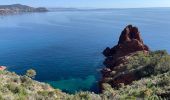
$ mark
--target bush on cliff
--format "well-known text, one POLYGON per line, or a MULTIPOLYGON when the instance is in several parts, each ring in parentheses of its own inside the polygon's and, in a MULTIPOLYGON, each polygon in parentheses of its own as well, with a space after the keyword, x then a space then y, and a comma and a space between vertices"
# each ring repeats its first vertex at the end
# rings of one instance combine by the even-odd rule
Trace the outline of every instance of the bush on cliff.
POLYGON ((128 60, 127 69, 130 70, 136 70, 136 75, 141 78, 142 77, 153 75, 155 75, 165 73, 169 71, 170 71, 170 57, 166 51, 162 51, 158 50, 160 51, 149 52, 148 54, 142 53, 144 52, 139 52, 129 58, 131 59, 128 60))
POLYGON ((36 75, 36 71, 32 69, 28 69, 30 70, 27 70, 26 75, 31 78, 34 78, 36 75))
MULTIPOLYGON (((106 95, 114 100, 118 99, 125 100, 135 100, 139 99, 152 100, 169 100, 170 98, 170 72, 166 72, 168 73, 160 74, 158 75, 145 78, 140 79, 142 80, 134 81, 132 84, 128 85, 122 85, 118 90, 116 89, 111 88, 111 87, 107 86, 107 88, 110 88, 105 90, 110 90, 112 89, 112 91, 105 91, 109 93, 106 94, 104 91, 105 95, 106 95)), ((109 85, 108 83, 107 85, 109 85)), ((109 100, 111 100, 110 98, 109 100)))
POLYGON ((142 52, 137 52, 130 56, 129 57, 128 62, 126 62, 125 67, 126 65, 126 70, 127 74, 134 74, 137 80, 136 81, 134 80, 131 84, 127 85, 124 85, 122 82, 119 86, 119 89, 113 88, 107 83, 104 83, 103 86, 104 90, 103 94, 108 95, 107 97, 111 97, 113 99, 121 99, 125 100, 128 99, 133 100, 146 98, 144 99, 149 100, 158 100, 162 99, 169 100, 170 98, 170 57, 166 51, 157 51, 146 53, 142 52))

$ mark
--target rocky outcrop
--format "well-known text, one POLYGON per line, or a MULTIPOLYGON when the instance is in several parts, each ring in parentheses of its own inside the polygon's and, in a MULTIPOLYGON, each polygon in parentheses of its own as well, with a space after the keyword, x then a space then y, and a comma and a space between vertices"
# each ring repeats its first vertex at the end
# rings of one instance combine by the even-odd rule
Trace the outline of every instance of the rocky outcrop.
POLYGON ((106 67, 101 70, 102 75, 102 79, 100 82, 100 84, 105 83, 109 83, 112 87, 116 87, 120 84, 119 83, 129 84, 133 81, 137 79, 134 73, 136 73, 136 69, 135 71, 128 71, 127 68, 127 64, 130 57, 134 55, 138 52, 142 52, 145 54, 147 54, 149 51, 149 47, 146 45, 144 43, 142 39, 139 31, 138 28, 131 25, 127 25, 129 26, 125 27, 123 31, 122 31, 117 45, 111 48, 107 47, 103 52, 103 54, 106 58, 104 62, 103 63, 105 66, 106 67))
POLYGON ((122 32, 119 38, 118 44, 112 48, 107 47, 103 52, 103 54, 107 57, 114 56, 114 58, 116 58, 127 55, 128 54, 138 51, 149 51, 148 45, 147 47, 145 44, 144 44, 142 39, 141 38, 140 33, 137 27, 133 27, 132 25, 128 25, 122 32))
POLYGON ((31 12, 47 12, 48 10, 46 8, 42 7, 36 8, 24 5, 18 4, 14 4, 12 5, 0 5, 0 15, 16 14, 18 13, 31 12))

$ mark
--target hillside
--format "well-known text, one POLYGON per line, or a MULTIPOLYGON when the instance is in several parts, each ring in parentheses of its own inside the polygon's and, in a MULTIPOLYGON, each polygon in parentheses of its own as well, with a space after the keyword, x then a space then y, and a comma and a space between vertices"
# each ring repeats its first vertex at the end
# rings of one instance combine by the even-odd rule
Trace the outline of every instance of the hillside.
POLYGON ((153 76, 143 78, 137 81, 135 81, 131 84, 129 85, 125 85, 121 84, 119 88, 120 89, 113 88, 108 84, 107 83, 103 84, 104 89, 102 94, 97 94, 90 92, 78 92, 74 94, 68 94, 61 91, 62 90, 52 88, 52 87, 45 83, 40 82, 33 80, 27 76, 20 76, 14 73, 15 72, 4 71, 0 71, 0 100, 115 100, 119 99, 126 100, 133 100, 145 98, 147 100, 159 100, 162 98, 166 99, 164 100, 169 100, 170 92, 170 70, 162 74, 155 75, 151 75, 153 76))
POLYGON ((96 100, 100 100, 100 96, 96 94, 88 92, 81 92, 77 93, 74 95, 67 94, 63 92, 60 91, 62 90, 55 89, 53 88, 49 85, 45 83, 40 82, 33 80, 32 79, 25 75, 24 76, 20 76, 14 73, 15 72, 4 71, 0 71, 0 100, 80 100, 80 98, 90 98, 88 97, 95 99, 96 97, 96 100))
POLYGON ((18 4, 15 4, 11 5, 0 5, 0 15, 14 14, 28 12, 47 12, 48 10, 46 8, 42 7, 36 8, 24 5, 18 4))

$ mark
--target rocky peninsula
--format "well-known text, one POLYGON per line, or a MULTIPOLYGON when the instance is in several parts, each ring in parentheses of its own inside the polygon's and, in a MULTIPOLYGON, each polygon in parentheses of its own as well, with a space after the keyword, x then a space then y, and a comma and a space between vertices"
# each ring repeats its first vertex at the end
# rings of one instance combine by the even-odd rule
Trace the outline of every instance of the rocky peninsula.
POLYGON ((0 5, 0 15, 4 15, 15 14, 21 13, 34 12, 46 12, 49 10, 45 9, 47 8, 41 7, 36 8, 24 5, 18 4, 14 4, 12 5, 0 5))
MULTIPOLYGON (((103 55, 106 57, 103 63, 106 66, 101 70, 102 76, 102 78, 100 82, 99 81, 101 92, 105 91, 105 85, 107 84, 111 87, 118 90, 126 87, 134 85, 134 82, 141 82, 142 85, 139 88, 137 85, 133 88, 140 89, 138 88, 145 89, 143 88, 150 89, 145 91, 152 92, 147 96, 151 96, 154 92, 156 96, 161 96, 165 97, 170 98, 170 81, 165 82, 164 86, 166 87, 162 88, 160 84, 157 77, 165 74, 168 75, 170 74, 170 57, 166 51, 165 50, 151 51, 147 45, 145 45, 141 37, 139 29, 136 27, 131 25, 127 25, 123 30, 119 38, 118 44, 114 46, 111 48, 107 47, 103 52, 103 55), (156 89, 160 89, 158 91, 152 90, 152 89, 147 87, 147 84, 151 85, 152 88, 155 87, 160 87, 156 89), (156 79, 145 82, 145 78, 150 78, 153 77, 156 79)), ((162 81, 168 80, 169 79, 167 76, 165 80, 164 79, 162 76, 162 81)), ((141 96, 143 95, 139 93, 135 95, 140 95, 140 97, 144 98, 146 98, 141 96)))

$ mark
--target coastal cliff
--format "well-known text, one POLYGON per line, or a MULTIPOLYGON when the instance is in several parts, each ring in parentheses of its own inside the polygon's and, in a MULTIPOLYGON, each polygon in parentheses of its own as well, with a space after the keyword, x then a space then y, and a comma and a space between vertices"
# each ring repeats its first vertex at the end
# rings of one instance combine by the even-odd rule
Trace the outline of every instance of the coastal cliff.
MULTIPOLYGON (((160 84, 157 77, 164 76, 164 74, 168 75, 169 77, 170 69, 170 57, 166 51, 165 50, 151 51, 147 45, 145 45, 142 39, 139 31, 138 28, 131 25, 129 25, 123 29, 119 38, 118 44, 111 48, 107 47, 103 52, 103 55, 106 57, 104 62, 102 63, 106 66, 101 70, 102 76, 102 80, 98 83, 100 84, 100 88, 102 92, 106 90, 105 86, 106 84, 115 89, 119 90, 126 87, 127 88, 126 86, 130 87, 134 85, 134 83, 141 84, 139 82, 144 85, 139 87, 138 86, 137 84, 135 88, 147 88, 145 85, 149 84, 153 86, 154 87, 159 87, 157 91, 153 90, 150 88, 147 89, 149 89, 156 94, 153 94, 157 96, 161 96, 164 94, 168 93, 166 98, 170 98, 170 81, 166 82, 166 84, 164 84, 164 88, 159 85, 160 84), (148 81, 145 83, 146 82, 142 82, 146 78, 152 78, 148 81), (154 77, 156 79, 152 79, 154 77), (161 89, 162 93, 160 91, 161 89)), ((170 79, 167 77, 161 77, 163 78, 159 80, 165 81, 170 79)), ((139 93, 139 97, 137 98, 145 98, 145 96, 139 93)), ((152 94, 148 95, 151 96, 152 94)))
POLYGON ((137 27, 133 27, 132 25, 128 25, 122 32, 119 38, 118 44, 115 46, 111 48, 107 47, 103 52, 103 54, 106 58, 104 62, 103 63, 106 67, 101 71, 103 76, 103 80, 101 80, 105 82, 109 78, 107 77, 114 76, 109 82, 111 82, 111 85, 117 86, 119 83, 123 83, 128 84, 132 82, 133 80, 137 80, 136 79, 135 75, 134 75, 127 70, 128 66, 129 60, 139 53, 140 53, 147 56, 147 54, 148 56, 150 51, 148 46, 144 44, 139 31, 137 27), (113 75, 114 74, 116 75, 113 75))
POLYGON ((18 4, 14 4, 12 5, 0 5, 0 15, 16 14, 20 13, 31 12, 47 12, 48 10, 46 8, 42 7, 36 8, 24 5, 18 4))

